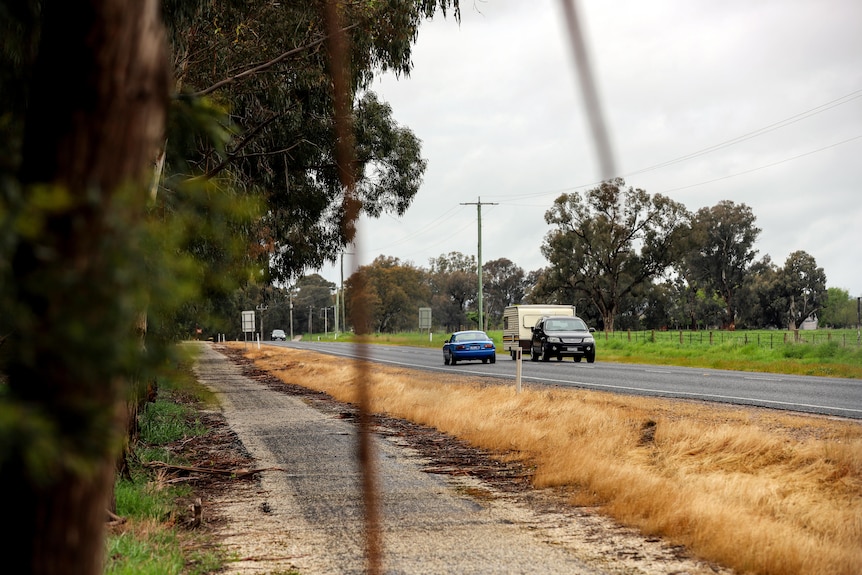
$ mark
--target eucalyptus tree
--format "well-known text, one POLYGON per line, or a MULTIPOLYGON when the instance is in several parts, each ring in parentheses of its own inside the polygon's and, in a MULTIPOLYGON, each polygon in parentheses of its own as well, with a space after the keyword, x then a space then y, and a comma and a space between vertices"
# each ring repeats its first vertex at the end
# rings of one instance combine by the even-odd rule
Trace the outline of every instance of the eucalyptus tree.
POLYGON ((598 309, 605 330, 613 332, 615 319, 623 301, 636 295, 655 279, 663 276, 679 255, 690 215, 683 205, 659 194, 651 196, 642 189, 626 188, 624 179, 615 178, 583 193, 562 194, 545 214, 545 221, 554 228, 546 235, 541 250, 549 263, 544 280, 545 290, 569 291, 573 300, 583 298, 598 309))
POLYGON ((146 214, 153 161, 163 138, 169 93, 168 59, 157 0, 81 0, 64 2, 8 2, 0 6, 2 101, 0 132, 4 154, 0 180, 0 324, 4 337, 1 370, 6 376, 0 395, 0 480, 7 495, 6 511, 16 524, 4 534, 4 570, 11 573, 100 574, 104 553, 105 522, 124 430, 129 379, 153 366, 154 347, 143 356, 135 326, 140 311, 165 279, 151 274, 155 236, 147 233, 146 214))
POLYGON ((320 333, 328 330, 327 320, 334 318, 334 296, 337 285, 327 280, 318 273, 303 276, 296 281, 295 288, 295 294, 293 298, 295 330, 307 333, 320 333))
POLYGON ((429 307, 431 299, 431 292, 426 271, 396 258, 380 255, 370 265, 362 266, 348 278, 346 292, 347 303, 358 306, 361 300, 367 308, 368 325, 364 327, 366 331, 389 332, 416 330, 418 325, 418 311, 420 307, 429 307))
POLYGON ((787 258, 783 267, 779 273, 780 283, 785 303, 785 316, 789 329, 798 329, 806 319, 819 313, 825 305, 827 295, 826 276, 823 268, 817 266, 815 258, 806 252, 801 250, 791 253, 787 258))
POLYGON ((739 309, 739 300, 750 267, 757 253, 753 247, 761 230, 754 225, 756 219, 750 207, 725 200, 712 207, 701 208, 695 214, 691 221, 690 248, 686 254, 686 263, 696 281, 707 290, 715 293, 722 298, 725 308, 724 326, 733 329, 735 325, 739 309))
POLYGON ((484 301, 487 307, 487 313, 489 317, 489 325, 501 326, 503 312, 507 306, 521 303, 525 296, 525 274, 523 269, 507 258, 500 258, 483 263, 483 281, 484 301))
POLYGON ((467 326, 470 307, 478 298, 478 279, 476 258, 472 255, 466 255, 460 252, 452 252, 430 259, 429 278, 432 293, 432 314, 449 331, 467 326))
MULTIPOLYGON (((169 165, 169 169, 205 178, 226 177, 238 188, 263 194, 267 211, 256 227, 248 231, 251 241, 261 247, 259 259, 274 280, 288 282, 307 268, 317 268, 326 261, 334 261, 354 237, 354 215, 349 215, 335 154, 333 88, 321 0, 278 2, 254 1, 198 2, 167 2, 177 82, 177 108, 198 110, 221 106, 229 113, 229 122, 221 126, 230 136, 226 145, 218 148, 202 138, 191 142, 180 133, 177 145, 188 146, 182 166, 169 165)), ((355 196, 362 212, 374 218, 385 212, 403 214, 419 189, 426 164, 420 153, 420 141, 409 129, 395 123, 390 106, 368 90, 375 75, 388 71, 407 76, 412 68, 411 48, 423 19, 451 11, 458 18, 458 0, 420 0, 389 2, 362 1, 339 4, 349 41, 349 73, 355 144, 355 164, 347 167, 356 178, 355 196)))
POLYGON ((819 317, 821 326, 827 326, 839 328, 846 328, 858 326, 858 322, 857 307, 859 303, 856 298, 850 296, 849 292, 845 289, 829 287, 827 291, 824 307, 819 317))

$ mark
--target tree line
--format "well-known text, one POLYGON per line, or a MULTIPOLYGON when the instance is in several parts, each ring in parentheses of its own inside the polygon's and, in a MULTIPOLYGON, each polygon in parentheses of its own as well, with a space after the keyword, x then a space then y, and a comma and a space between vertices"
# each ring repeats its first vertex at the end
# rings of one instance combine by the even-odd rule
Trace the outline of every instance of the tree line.
MULTIPOLYGON (((856 302, 845 289, 826 287, 826 275, 813 256, 802 250, 791 253, 780 267, 767 255, 757 259, 756 243, 759 233, 751 208, 727 200, 692 213, 676 201, 626 186, 622 179, 614 179, 585 192, 560 195, 545 214, 549 229, 540 248, 549 265, 527 272, 506 257, 482 263, 485 329, 500 329, 505 306, 524 303, 572 304, 590 324, 602 330, 779 328, 798 329, 804 320, 816 317, 820 325, 849 328, 857 323, 856 302)), ((271 289, 265 296, 276 302, 294 301, 294 323, 299 333, 354 329, 360 332, 392 332, 417 330, 419 307, 430 307, 435 328, 449 330, 478 327, 478 274, 476 257, 452 251, 429 260, 427 268, 382 254, 347 278, 342 297, 339 286, 315 274, 304 276, 288 290, 271 289), (367 310, 365 326, 333 321, 342 301, 348 321, 357 305, 367 310)), ((277 303, 266 312, 272 322, 287 326, 284 304, 277 303)))

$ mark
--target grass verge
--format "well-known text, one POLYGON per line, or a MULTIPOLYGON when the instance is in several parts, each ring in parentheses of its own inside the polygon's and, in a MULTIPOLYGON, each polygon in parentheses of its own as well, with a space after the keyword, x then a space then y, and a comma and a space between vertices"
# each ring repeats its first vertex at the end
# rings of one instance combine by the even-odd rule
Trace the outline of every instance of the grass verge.
POLYGON ((164 474, 147 468, 146 463, 156 461, 178 464, 188 463, 169 446, 188 439, 205 435, 209 429, 198 419, 198 406, 213 403, 211 391, 199 385, 190 369, 192 358, 186 358, 168 375, 158 381, 159 390, 156 402, 148 404, 139 418, 140 436, 133 446, 129 476, 118 480, 115 485, 116 514, 124 519, 112 526, 108 534, 105 567, 105 575, 201 575, 218 571, 225 562, 224 554, 206 542, 206 533, 187 529, 182 518, 188 514, 186 507, 193 490, 187 484, 170 482, 164 474))
MULTIPOLYGON (((672 400, 620 396, 599 392, 530 386, 518 395, 512 385, 489 385, 486 380, 453 382, 449 376, 376 365, 367 370, 374 411, 430 426, 492 452, 500 458, 521 460, 533 468, 533 483, 538 487, 555 487, 568 493, 572 505, 598 506, 621 522, 691 549, 695 554, 745 573, 784 575, 827 573, 842 575, 857 574, 862 560, 862 425, 857 422, 753 408, 738 408, 672 400)), ((262 350, 244 349, 245 355, 283 381, 322 391, 339 400, 355 403, 357 396, 356 370, 349 361, 284 348, 268 347, 262 350)))
MULTIPOLYGON (((707 332, 619 332, 608 334, 600 332, 595 333, 598 361, 686 366, 732 370, 862 379, 862 345, 857 344, 856 330, 843 330, 829 333, 809 332, 801 339, 791 332, 760 330, 756 331, 722 332, 713 335, 707 332)), ((368 343, 437 348, 442 348, 446 333, 380 333, 369 336, 368 343)), ((498 353, 502 353, 502 331, 487 331, 497 345, 498 353)), ((354 335, 341 333, 337 341, 353 341, 354 335)), ((322 340, 335 340, 335 335, 331 333, 314 336, 322 340)))

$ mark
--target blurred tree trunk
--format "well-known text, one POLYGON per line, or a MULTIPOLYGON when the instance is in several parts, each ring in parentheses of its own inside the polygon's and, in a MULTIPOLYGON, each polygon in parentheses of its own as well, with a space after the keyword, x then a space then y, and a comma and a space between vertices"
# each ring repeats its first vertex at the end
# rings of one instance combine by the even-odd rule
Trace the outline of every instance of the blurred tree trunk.
POLYGON ((166 51, 158 0, 49 0, 42 3, 41 40, 29 96, 20 179, 24 207, 33 211, 31 223, 39 232, 21 234, 13 254, 14 292, 19 312, 8 377, 9 396, 16 409, 17 436, 0 443, 0 479, 11 508, 6 515, 11 525, 3 539, 4 572, 15 573, 88 575, 102 573, 106 516, 125 425, 127 378, 133 364, 135 303, 125 299, 124 266, 138 266, 124 249, 147 201, 147 184, 163 133, 169 86, 166 51))

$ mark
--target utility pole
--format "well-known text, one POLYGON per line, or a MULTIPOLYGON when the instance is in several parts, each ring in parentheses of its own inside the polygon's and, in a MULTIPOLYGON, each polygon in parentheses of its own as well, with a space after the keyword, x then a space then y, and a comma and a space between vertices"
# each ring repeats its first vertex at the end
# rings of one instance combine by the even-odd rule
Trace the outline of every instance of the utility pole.
POLYGON ((260 340, 264 340, 264 313, 269 307, 263 304, 259 304, 255 307, 260 313, 260 340))
POLYGON ((862 328, 859 326, 862 325, 862 297, 857 297, 857 346, 862 342, 862 328))
MULTIPOLYGON (((340 309, 341 317, 341 329, 346 332, 347 331, 346 312, 346 305, 344 289, 344 271, 343 267, 344 259, 344 255, 355 255, 355 253, 342 251, 340 258, 340 273, 341 311, 340 309)), ((336 315, 340 312, 336 309, 336 315)))
POLYGON ((487 202, 483 204, 479 196, 477 203, 461 203, 461 205, 476 205, 478 217, 478 296, 479 326, 481 330, 485 330, 484 321, 483 286, 482 257, 482 238, 481 211, 483 205, 499 205, 496 203, 491 203, 487 202))

